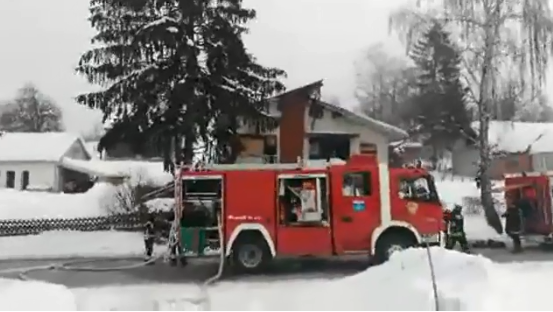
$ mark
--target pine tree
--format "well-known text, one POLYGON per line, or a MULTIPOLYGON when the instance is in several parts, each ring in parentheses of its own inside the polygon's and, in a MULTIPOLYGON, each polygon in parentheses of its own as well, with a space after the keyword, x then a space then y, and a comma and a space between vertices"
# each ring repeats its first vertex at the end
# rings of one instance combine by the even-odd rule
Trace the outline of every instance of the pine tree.
POLYGON ((100 83, 105 88, 100 92, 85 94, 78 97, 80 103, 100 109, 104 112, 104 118, 113 118, 113 127, 106 134, 100 144, 106 146, 122 140, 129 142, 137 150, 143 149, 144 142, 153 142, 163 152, 167 170, 173 157, 188 162, 192 160, 196 143, 204 142, 220 161, 233 161, 240 149, 232 140, 242 122, 255 123, 261 131, 276 126, 276 121, 264 114, 268 97, 285 89, 279 79, 286 74, 281 70, 262 66, 247 51, 241 37, 247 30, 246 23, 255 18, 255 11, 243 8, 240 0, 91 0, 91 24, 98 32, 93 41, 102 45, 87 52, 82 56, 77 71, 94 83, 100 83))
POLYGON ((460 55, 450 40, 450 34, 444 30, 442 25, 436 22, 418 41, 411 51, 410 56, 419 69, 418 82, 419 94, 414 102, 415 108, 418 112, 417 125, 417 133, 425 138, 427 144, 433 146, 435 153, 451 147, 452 143, 465 136, 473 136, 473 132, 470 127, 470 118, 466 102, 466 91, 460 80, 460 72, 461 60, 460 55))

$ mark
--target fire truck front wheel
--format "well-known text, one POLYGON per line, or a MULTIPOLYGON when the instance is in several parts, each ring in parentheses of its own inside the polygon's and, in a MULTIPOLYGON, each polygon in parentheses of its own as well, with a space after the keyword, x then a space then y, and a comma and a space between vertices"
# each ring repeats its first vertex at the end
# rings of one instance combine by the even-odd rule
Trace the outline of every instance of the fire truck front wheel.
POLYGON ((246 233, 240 236, 233 245, 232 254, 232 262, 234 267, 239 271, 243 273, 256 273, 261 271, 267 264, 270 260, 271 257, 269 249, 263 237, 262 236, 246 233))
POLYGON ((416 237, 412 233, 405 231, 396 231, 392 232, 386 233, 381 237, 379 238, 376 246, 375 255, 376 264, 380 264, 388 260, 393 253, 399 251, 404 250, 408 248, 416 245, 416 237))

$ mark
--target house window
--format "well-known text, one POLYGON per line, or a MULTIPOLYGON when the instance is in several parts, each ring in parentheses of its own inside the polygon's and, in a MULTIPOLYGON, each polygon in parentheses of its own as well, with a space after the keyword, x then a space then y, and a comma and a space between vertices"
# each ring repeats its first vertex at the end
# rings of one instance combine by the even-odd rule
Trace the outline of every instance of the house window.
POLYGON ((350 172, 343 175, 343 196, 350 197, 354 197, 367 196, 371 195, 371 172, 350 172))
POLYGON ((29 184, 29 171, 24 171, 22 172, 21 181, 21 188, 22 190, 26 190, 29 184))
POLYGON ((7 171, 6 176, 6 187, 9 188, 14 188, 15 186, 15 172, 13 171, 7 171))

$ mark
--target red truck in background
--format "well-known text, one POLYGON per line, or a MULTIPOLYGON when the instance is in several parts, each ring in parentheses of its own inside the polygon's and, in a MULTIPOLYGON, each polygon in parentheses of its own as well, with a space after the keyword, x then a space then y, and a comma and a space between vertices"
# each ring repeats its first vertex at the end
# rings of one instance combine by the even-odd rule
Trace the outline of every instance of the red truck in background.
POLYGON ((251 164, 209 165, 197 170, 181 169, 175 185, 177 200, 175 216, 183 221, 182 231, 192 227, 213 227, 219 218, 223 237, 218 237, 221 250, 233 265, 244 271, 258 271, 277 257, 324 256, 339 256, 353 254, 368 254, 378 262, 386 261, 393 252, 421 244, 442 244, 443 212, 433 178, 424 168, 388 168, 387 164, 378 163, 375 157, 368 155, 354 155, 346 162, 340 160, 304 162, 299 160, 297 164, 251 164), (194 224, 183 222, 201 207, 208 212, 202 222, 194 224))
POLYGON ((553 242, 553 208, 552 204, 553 184, 553 172, 523 172, 525 173, 509 174, 505 175, 504 183, 504 187, 494 189, 495 192, 504 192, 505 196, 505 203, 507 207, 513 205, 523 197, 530 203, 531 211, 527 212, 523 219, 523 236, 525 240, 549 244, 553 242))

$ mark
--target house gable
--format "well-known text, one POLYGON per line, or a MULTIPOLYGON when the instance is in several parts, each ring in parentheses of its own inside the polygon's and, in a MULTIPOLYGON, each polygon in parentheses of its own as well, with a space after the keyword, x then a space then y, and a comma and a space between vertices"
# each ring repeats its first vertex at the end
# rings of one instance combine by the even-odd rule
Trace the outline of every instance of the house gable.
POLYGON ((62 157, 67 157, 72 159, 85 160, 89 160, 92 158, 89 151, 86 147, 84 143, 81 139, 76 139, 69 147, 62 157))

